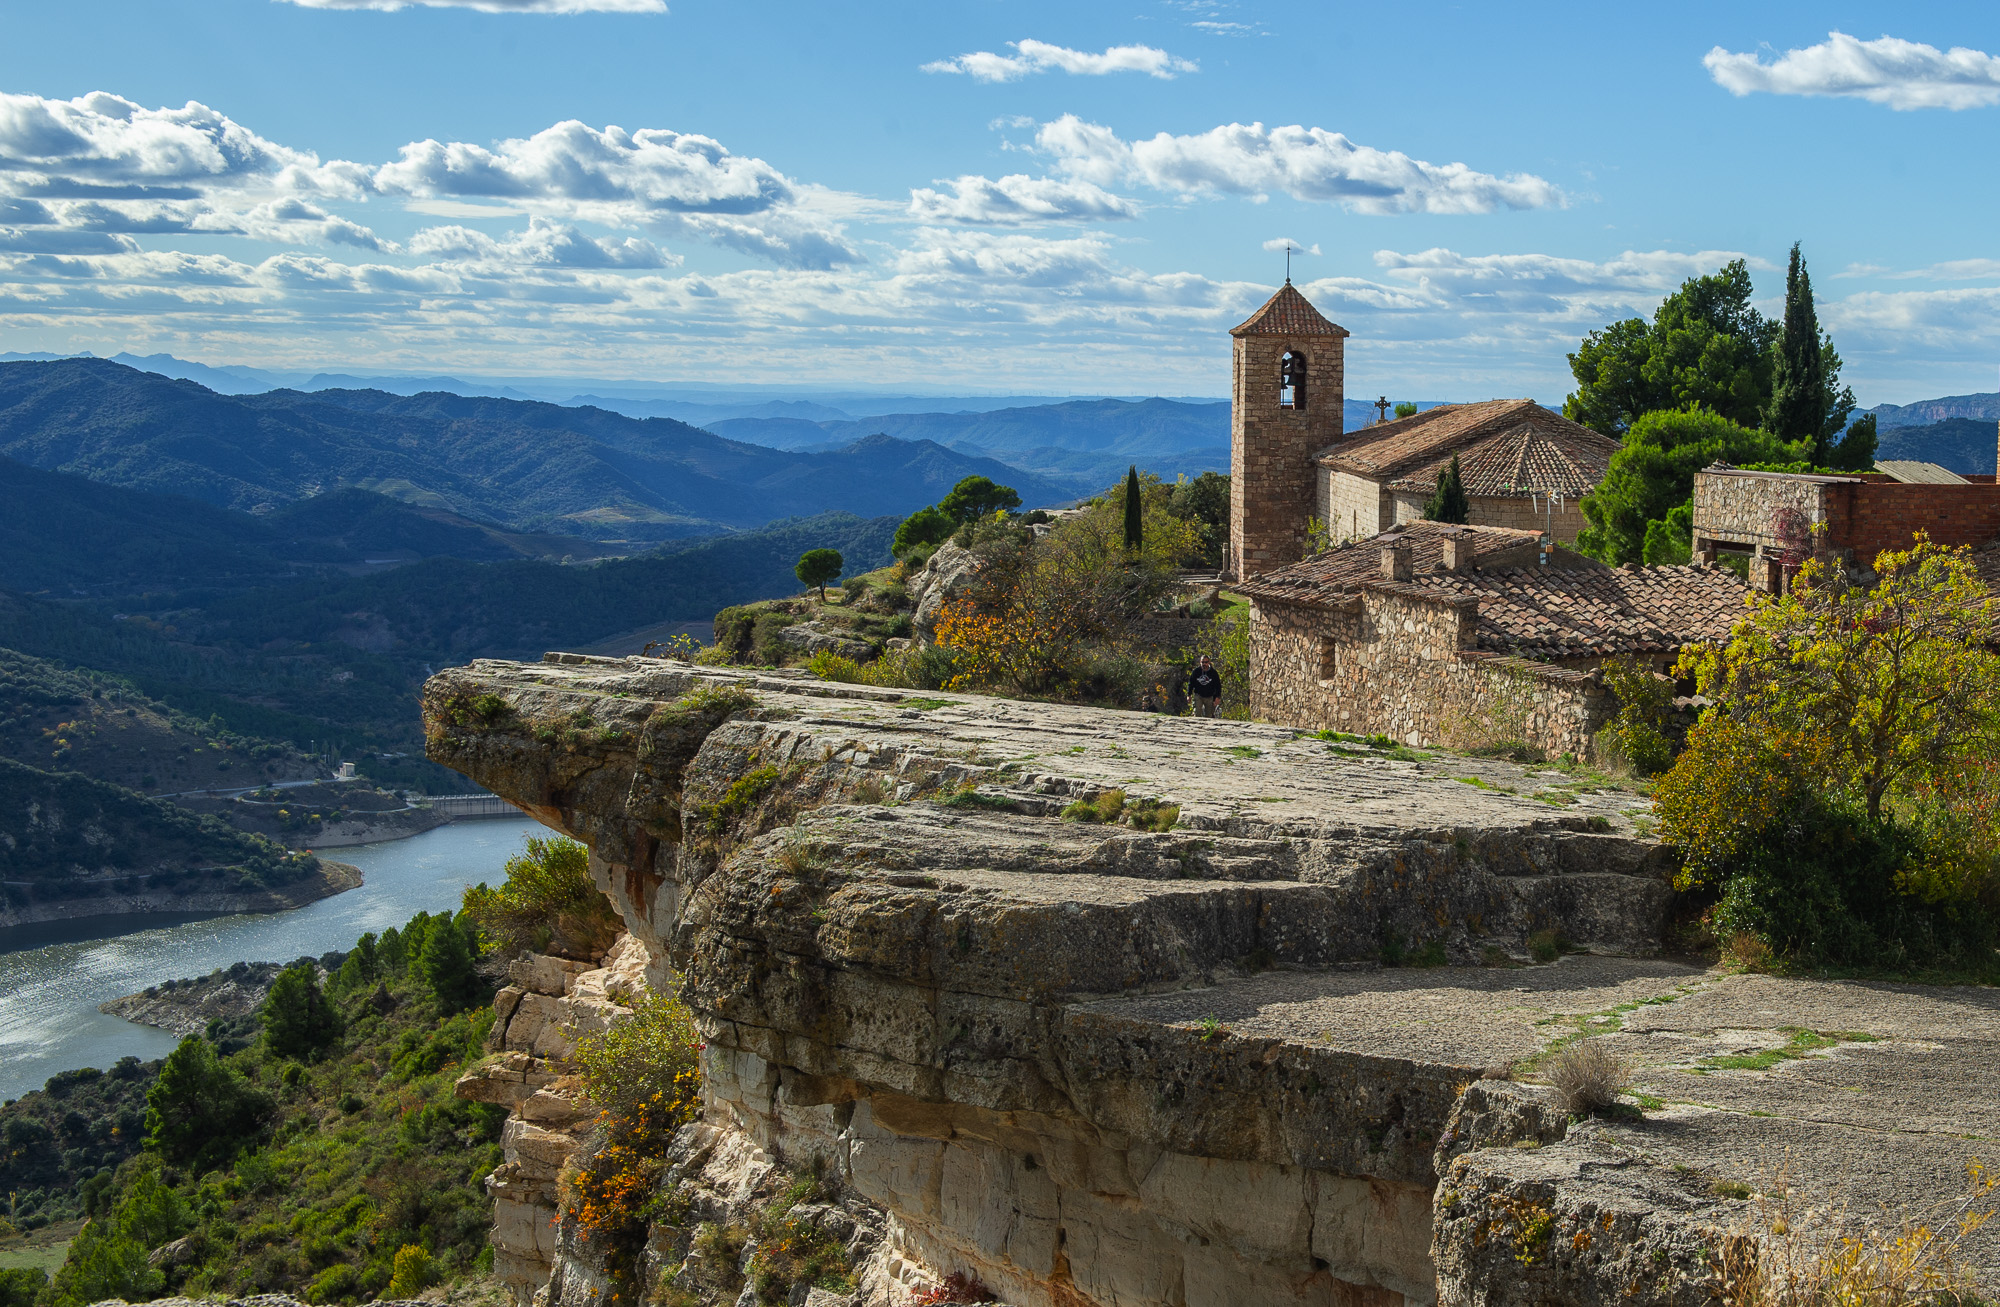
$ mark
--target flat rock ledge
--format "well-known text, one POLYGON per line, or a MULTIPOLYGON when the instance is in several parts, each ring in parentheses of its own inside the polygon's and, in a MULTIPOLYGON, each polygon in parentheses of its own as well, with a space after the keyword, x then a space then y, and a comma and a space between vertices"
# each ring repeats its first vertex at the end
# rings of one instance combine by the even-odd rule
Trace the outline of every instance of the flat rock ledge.
MULTIPOLYGON (((429 753, 590 846, 592 871, 645 951, 645 980, 679 986, 706 1035, 706 1126, 787 1167, 822 1170, 883 1215, 883 1250, 899 1274, 869 1278, 855 1303, 905 1304, 918 1286, 958 1272, 1022 1307, 1286 1303, 1394 1305, 1717 1302, 1724 1259, 1759 1255, 1781 1190, 1793 1243, 1916 1212, 1959 1193, 1967 1159, 2000 1151, 2000 1026, 1993 991, 1790 981, 1706 972, 1662 955, 1675 897, 1642 800, 1543 769, 1446 757, 1397 760, 1277 727, 889 690, 651 660, 552 655, 540 665, 482 661, 437 675, 424 694, 429 753), (1634 1068, 1633 1093, 1613 1117, 1574 1121, 1533 1078, 1552 1046, 1585 1035, 1606 1039, 1634 1068), (1569 955, 1535 966, 1530 938, 1566 940, 1569 955)), ((537 1294, 544 1307, 608 1307, 608 1285, 559 1272, 537 1294)), ((1999 1229, 1962 1250, 1981 1285, 2000 1285, 1999 1229)))

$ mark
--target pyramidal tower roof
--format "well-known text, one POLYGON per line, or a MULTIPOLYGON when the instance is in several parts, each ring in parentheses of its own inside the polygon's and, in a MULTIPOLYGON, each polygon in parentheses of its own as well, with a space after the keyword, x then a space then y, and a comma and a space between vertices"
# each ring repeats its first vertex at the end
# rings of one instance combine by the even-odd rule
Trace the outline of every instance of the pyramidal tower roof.
POLYGON ((1245 321, 1229 331, 1232 336, 1263 335, 1348 337, 1351 333, 1324 317, 1288 279, 1279 290, 1245 321))

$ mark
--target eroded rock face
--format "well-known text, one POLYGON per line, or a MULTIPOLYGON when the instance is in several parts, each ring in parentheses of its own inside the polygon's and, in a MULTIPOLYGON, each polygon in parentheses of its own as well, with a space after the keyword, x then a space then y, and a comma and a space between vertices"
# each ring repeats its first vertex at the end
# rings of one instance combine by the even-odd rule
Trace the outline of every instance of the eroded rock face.
MULTIPOLYGON (((593 873, 645 947, 654 982, 675 971, 704 1031, 707 1123, 790 1167, 820 1166, 884 1216, 884 1245, 906 1273, 879 1277, 869 1301, 898 1302, 913 1274, 965 1273, 1017 1304, 1431 1301, 1433 1154, 1465 1086, 1500 1057, 1488 1030, 1451 1048, 1381 1037, 1340 1013, 1399 990, 1382 956, 1462 963, 1525 958, 1537 932, 1632 957, 1656 952, 1671 900, 1658 848, 1634 835, 1629 795, 1563 793, 1563 808, 1493 787, 1536 788, 1520 767, 1454 762, 1492 776, 1481 789, 1425 764, 1346 756, 1291 730, 949 696, 927 697, 654 662, 560 657, 539 667, 485 662, 439 675, 426 690, 431 754, 590 845, 593 873), (1062 820, 1071 804, 1114 813, 1113 789, 1141 824, 1062 820), (1325 1027, 1256 1029, 1271 1014, 1323 1009, 1325 1027)), ((1636 963, 1644 974, 1544 985, 1544 1008, 1662 981, 1636 963)), ((1546 1038, 1513 1020, 1524 1053, 1546 1038)), ((539 1032, 522 1052, 553 1056, 539 1032)), ((579 1307, 592 1291, 551 1296, 579 1307)))

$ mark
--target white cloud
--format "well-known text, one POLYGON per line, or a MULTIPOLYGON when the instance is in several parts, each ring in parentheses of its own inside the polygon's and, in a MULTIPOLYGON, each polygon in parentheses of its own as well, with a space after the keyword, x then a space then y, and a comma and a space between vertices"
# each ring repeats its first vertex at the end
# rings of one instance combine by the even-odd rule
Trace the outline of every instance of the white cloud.
POLYGON ((919 220, 974 225, 1014 226, 1050 222, 1131 219, 1139 215, 1134 203, 1088 182, 1039 179, 1017 174, 994 179, 977 176, 964 176, 941 183, 952 188, 950 196, 929 188, 912 189, 908 213, 919 220))
POLYGON ((0 93, 0 176, 11 182, 9 189, 63 196, 192 195, 191 188, 258 187, 349 195, 357 194, 362 180, 352 164, 321 164, 315 155, 274 144, 207 106, 191 101, 179 109, 149 109, 113 94, 94 92, 69 101, 0 93))
POLYGON ((1260 247, 1266 252, 1281 253, 1288 250, 1294 254, 1308 254, 1316 256, 1322 253, 1317 243, 1307 246, 1288 237, 1266 239, 1260 247))
POLYGON ((976 80, 995 83, 1013 81, 1039 72, 1060 71, 1076 75, 1104 75, 1122 72, 1137 72, 1164 79, 1198 71, 1198 64, 1155 47, 1140 45, 1114 46, 1095 54, 1030 39, 1008 44, 1017 52, 1011 55, 980 51, 922 65, 922 72, 968 74, 976 80))
POLYGON ((281 0, 303 7, 321 9, 394 11, 413 6, 437 8, 463 8, 489 13, 533 13, 570 14, 591 12, 656 14, 668 12, 665 0, 281 0))
POLYGON ((1230 124, 1196 135, 1159 134, 1149 139, 1124 142, 1110 129, 1066 114, 1038 130, 1036 144, 1066 174, 1102 185, 1132 182, 1184 194, 1230 193, 1262 198, 1279 191, 1300 200, 1338 204, 1361 214, 1416 212, 1469 214, 1564 205, 1567 197, 1550 182, 1530 174, 1495 175, 1478 172, 1461 163, 1432 164, 1401 153, 1356 145, 1343 135, 1317 128, 1230 124))
POLYGON ((427 228, 415 234, 407 244, 410 254, 446 261, 467 261, 490 265, 517 265, 569 268, 661 268, 680 261, 663 253, 649 241, 628 237, 621 240, 592 238, 574 228, 533 217, 526 230, 500 238, 456 225, 427 228))
POLYGON ((1943 51, 1931 45, 1885 36, 1865 42, 1835 30, 1821 44, 1790 50, 1770 63, 1762 63, 1755 53, 1732 53, 1717 45, 1702 60, 1716 82, 1739 97, 1758 92, 1795 95, 1855 97, 1900 110, 1935 108, 1959 110, 2000 104, 2000 58, 1962 46, 1943 51))

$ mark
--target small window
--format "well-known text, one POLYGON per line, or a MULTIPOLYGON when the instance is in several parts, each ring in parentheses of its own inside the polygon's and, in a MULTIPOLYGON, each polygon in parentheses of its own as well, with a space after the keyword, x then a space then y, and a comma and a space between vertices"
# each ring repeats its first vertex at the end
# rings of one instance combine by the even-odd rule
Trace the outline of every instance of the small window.
POLYGON ((1307 362, 1304 355, 1296 351, 1286 351, 1281 358, 1279 401, 1281 407, 1304 411, 1306 406, 1307 362))

